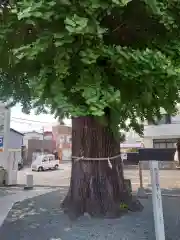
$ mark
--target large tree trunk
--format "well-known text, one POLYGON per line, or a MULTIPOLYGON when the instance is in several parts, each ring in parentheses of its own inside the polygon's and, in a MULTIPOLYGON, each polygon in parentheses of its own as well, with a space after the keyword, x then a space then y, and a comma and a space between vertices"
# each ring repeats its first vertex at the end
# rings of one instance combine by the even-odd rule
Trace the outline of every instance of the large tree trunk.
POLYGON ((178 158, 178 167, 180 167, 180 139, 178 139, 177 141, 176 148, 177 146, 178 158))
MULTIPOLYGON (((63 208, 67 211, 69 215, 76 217, 84 213, 88 213, 92 216, 99 216, 116 217, 123 213, 128 211, 128 209, 133 210, 142 210, 142 207, 139 202, 133 202, 132 197, 128 190, 124 181, 122 162, 120 156, 110 161, 111 165, 107 160, 77 160, 72 157, 72 167, 70 188, 68 193, 62 204, 63 208)), ((92 117, 86 117, 72 118, 72 156, 76 157, 93 158, 106 158, 118 155, 120 154, 120 143, 113 135, 108 125, 107 127, 102 125, 92 117)))

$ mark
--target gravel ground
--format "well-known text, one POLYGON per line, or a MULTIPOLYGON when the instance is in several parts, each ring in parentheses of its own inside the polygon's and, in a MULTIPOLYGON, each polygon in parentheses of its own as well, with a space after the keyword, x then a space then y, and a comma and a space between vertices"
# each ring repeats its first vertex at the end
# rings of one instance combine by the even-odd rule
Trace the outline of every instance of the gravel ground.
MULTIPOLYGON (((122 217, 119 219, 107 219, 103 220, 99 219, 91 219, 87 216, 83 216, 74 222, 71 222, 66 215, 65 216, 60 208, 60 195, 63 196, 68 189, 65 187, 58 191, 53 192, 45 195, 36 197, 22 202, 16 203, 2 226, 0 230, 0 239, 3 240, 142 240, 144 239, 155 240, 153 221, 152 205, 151 198, 142 200, 141 201, 144 206, 143 212, 139 213, 131 213, 122 217)), ((171 197, 163 197, 163 201, 166 235, 166 240, 180 240, 180 198, 171 197)))

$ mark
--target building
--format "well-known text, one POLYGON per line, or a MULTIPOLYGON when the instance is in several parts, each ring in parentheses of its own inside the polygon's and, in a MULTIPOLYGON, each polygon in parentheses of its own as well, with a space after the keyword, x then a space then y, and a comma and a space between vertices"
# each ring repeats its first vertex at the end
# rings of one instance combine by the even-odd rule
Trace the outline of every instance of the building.
POLYGON ((43 153, 46 154, 52 154, 56 149, 56 145, 54 141, 50 140, 45 140, 33 139, 29 139, 28 142, 27 155, 25 163, 26 165, 30 165, 36 158, 39 155, 43 153))
POLYGON ((10 130, 8 138, 8 142, 7 147, 8 145, 8 154, 7 159, 5 156, 6 161, 4 161, 4 154, 0 154, 0 166, 2 166, 6 168, 4 169, 8 169, 8 168, 16 171, 16 167, 19 161, 21 160, 22 156, 22 150, 23 138, 23 134, 11 128, 10 129, 10 130))
POLYGON ((54 140, 52 131, 44 131, 44 140, 54 140))
MULTIPOLYGON (((149 148, 175 148, 175 144, 177 143, 177 139, 180 138, 180 115, 172 116, 168 115, 170 114, 163 113, 161 119, 156 121, 155 120, 155 124, 150 122, 145 126, 144 131, 144 137, 143 139, 144 147, 149 148)), ((159 168, 167 169, 171 168, 172 170, 174 167, 174 163, 171 161, 172 159, 168 162, 159 162, 159 168)), ((148 168, 148 164, 149 163, 145 162, 143 164, 143 168, 148 168)))
POLYGON ((35 131, 31 131, 29 132, 25 132, 24 134, 23 141, 23 145, 27 147, 25 148, 28 148, 28 140, 33 139, 39 140, 43 140, 43 133, 42 133, 35 131))
POLYGON ((53 137, 56 143, 56 150, 57 148, 59 158, 63 160, 70 160, 71 158, 71 153, 72 135, 72 127, 64 125, 56 125, 58 126, 53 126, 52 129, 53 137))
POLYGON ((11 128, 10 129, 9 143, 8 145, 9 149, 17 149, 15 150, 19 149, 21 150, 23 144, 23 140, 24 134, 17 131, 11 128))
POLYGON ((24 133, 23 144, 26 149, 26 152, 24 162, 25 165, 30 165, 35 159, 39 154, 45 153, 53 153, 56 149, 56 144, 53 138, 53 136, 52 132, 46 132, 42 133, 34 131, 30 131, 32 132, 28 132, 24 133))
POLYGON ((180 115, 175 116, 171 116, 167 114, 163 113, 162 118, 154 124, 150 122, 145 126, 144 131, 144 135, 143 142, 146 148, 174 148, 178 138, 180 138, 180 115))

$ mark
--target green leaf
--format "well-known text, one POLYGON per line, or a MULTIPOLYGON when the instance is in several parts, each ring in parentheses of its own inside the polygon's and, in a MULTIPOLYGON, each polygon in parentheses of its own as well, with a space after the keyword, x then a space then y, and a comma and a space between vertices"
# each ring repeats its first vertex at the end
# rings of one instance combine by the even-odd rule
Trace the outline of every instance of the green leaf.
POLYGON ((112 0, 113 3, 120 6, 125 6, 132 0, 112 0))
POLYGON ((76 27, 76 22, 73 20, 69 18, 66 18, 65 20, 65 24, 69 25, 73 27, 76 27))
POLYGON ((38 18, 42 18, 43 15, 42 12, 33 12, 33 16, 37 17, 38 18))

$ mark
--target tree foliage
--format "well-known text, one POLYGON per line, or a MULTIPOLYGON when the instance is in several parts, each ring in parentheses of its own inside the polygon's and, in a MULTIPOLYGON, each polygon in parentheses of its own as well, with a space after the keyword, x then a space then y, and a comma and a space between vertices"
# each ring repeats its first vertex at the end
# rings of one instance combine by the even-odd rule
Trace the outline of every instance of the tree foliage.
POLYGON ((21 102, 25 110, 35 107, 41 112, 48 106, 58 117, 71 116, 83 116, 92 115, 97 117, 104 123, 104 116, 109 115, 112 126, 120 125, 122 129, 130 127, 141 133, 141 126, 138 122, 147 119, 151 119, 155 116, 160 116, 160 109, 164 108, 169 114, 175 112, 176 104, 179 100, 179 87, 180 79, 179 68, 180 50, 179 46, 180 26, 180 2, 176 0, 73 0, 20 0, 16 4, 12 4, 9 8, 5 7, 1 9, 0 22, 0 54, 1 58, 0 65, 1 72, 0 87, 0 95, 3 100, 11 99, 12 103, 21 102))

